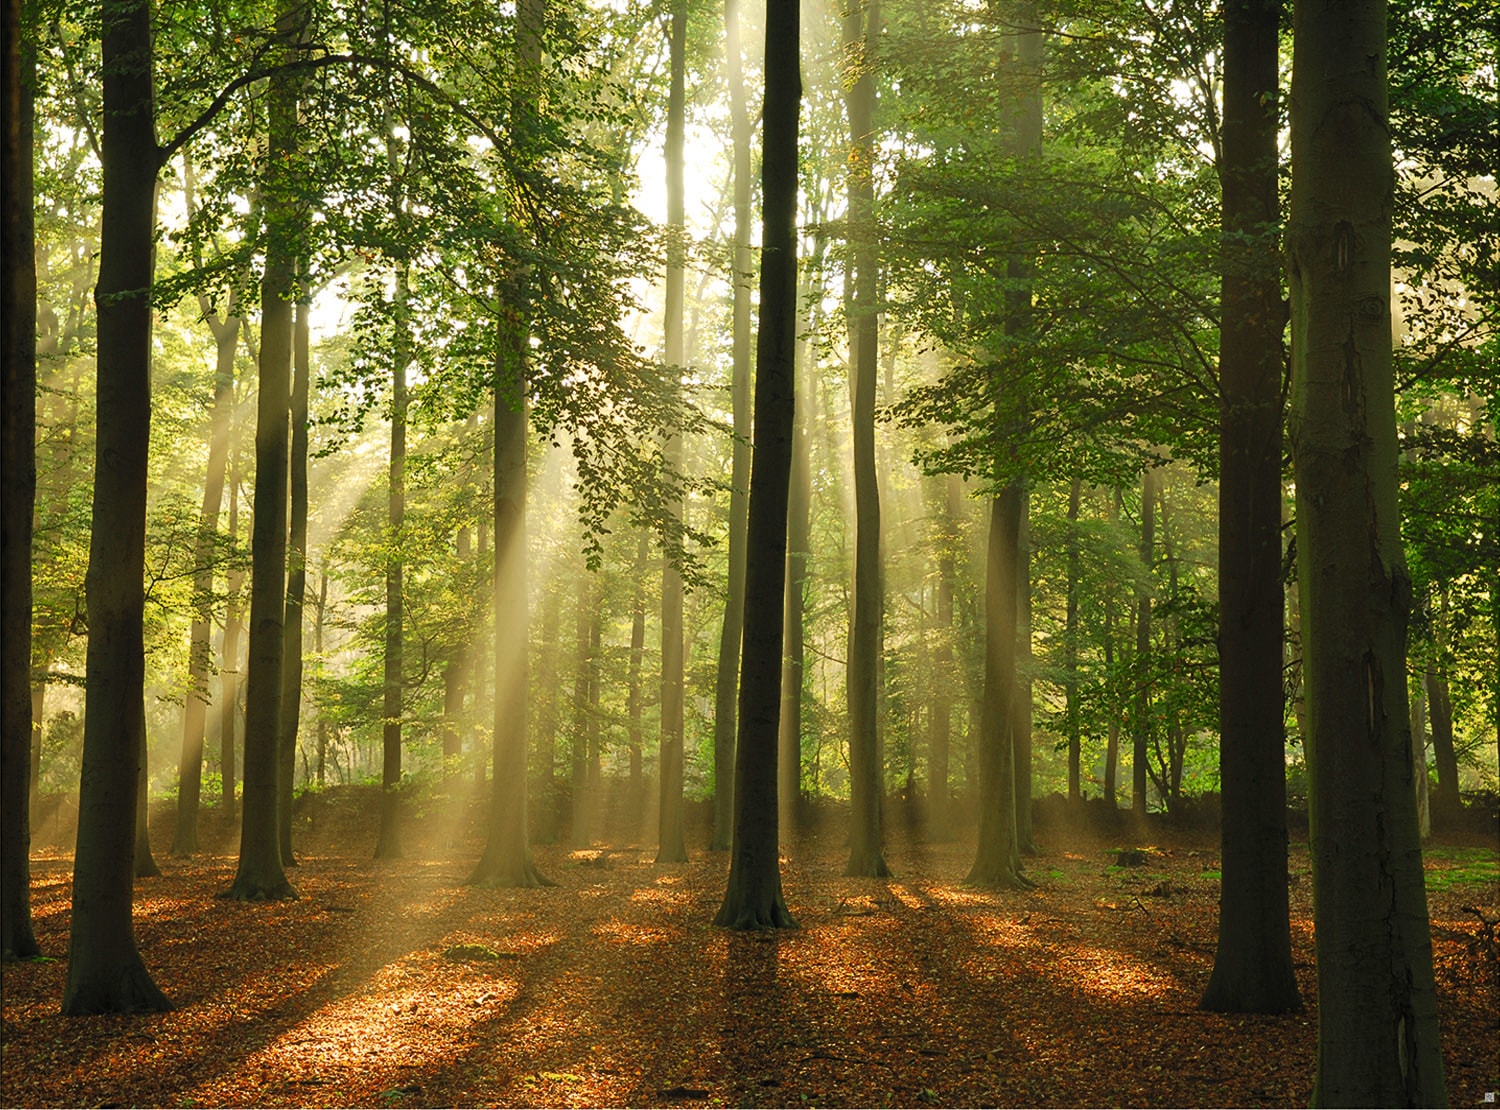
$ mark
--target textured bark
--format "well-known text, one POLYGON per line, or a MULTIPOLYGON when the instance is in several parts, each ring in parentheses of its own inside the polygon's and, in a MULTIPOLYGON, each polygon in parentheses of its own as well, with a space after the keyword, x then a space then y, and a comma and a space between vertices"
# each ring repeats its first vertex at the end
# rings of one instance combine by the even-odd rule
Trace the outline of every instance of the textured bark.
MULTIPOLYGON (((267 258, 262 282, 254 512, 244 751, 244 797, 238 870, 227 896, 239 900, 274 900, 297 897, 283 870, 279 832, 278 743, 281 704, 288 534, 289 426, 297 226, 301 217, 295 197, 297 183, 289 177, 297 140, 297 89, 293 78, 283 74, 268 79, 268 154, 262 180, 267 258)), ((283 0, 277 17, 278 55, 286 58, 304 12, 297 0, 283 0)))
POLYGON ((1132 811, 1139 817, 1147 813, 1148 766, 1152 711, 1150 691, 1152 620, 1152 593, 1151 578, 1154 565, 1154 527, 1157 475, 1149 466, 1141 475, 1141 524, 1139 554, 1144 577, 1136 592, 1135 648, 1131 718, 1132 758, 1132 811))
POLYGON ((391 435, 388 477, 386 595, 383 695, 382 797, 379 829, 375 855, 376 859, 394 859, 403 856, 401 829, 402 727, 404 692, 404 616, 403 587, 404 569, 403 540, 405 501, 405 460, 406 452, 408 336, 407 329, 408 274, 404 265, 397 273, 394 305, 397 334, 392 371, 391 435))
MULTIPOLYGON (((536 869, 530 852, 527 807, 529 678, 526 508, 527 494, 527 365, 529 302, 524 268, 517 267, 503 284, 494 386, 494 656, 493 660, 494 712, 492 794, 485 849, 468 882, 493 887, 534 887, 555 885, 536 869)), ((540 105, 537 84, 546 14, 545 0, 521 0, 517 8, 517 81, 511 110, 530 124, 540 105)))
POLYGON ((0 385, 0 578, 0 784, 0 955, 5 961, 39 955, 31 919, 29 855, 31 806, 36 776, 32 761, 33 728, 41 725, 41 712, 33 714, 31 558, 36 481, 36 283, 32 189, 34 58, 23 44, 20 0, 6 0, 0 10, 4 32, 3 123, 3 206, 0 210, 0 385))
POLYGON ((1017 544, 1019 539, 1021 494, 1018 482, 1010 482, 991 503, 986 561, 984 690, 978 743, 979 829, 975 860, 966 879, 972 884, 1010 888, 1028 888, 1031 883, 1022 876, 1016 827, 1012 731, 1015 717, 1016 669, 1017 544))
POLYGON ((957 579, 956 565, 961 508, 959 479, 955 474, 938 477, 944 506, 939 541, 936 610, 936 645, 934 651, 934 678, 930 711, 929 752, 929 789, 927 838, 935 842, 943 842, 953 837, 951 796, 952 714, 955 688, 953 641, 955 636, 954 605, 957 579))
POLYGON ((715 788, 712 851, 728 849, 732 817, 735 716, 739 658, 743 631, 745 559, 750 461, 750 318, 753 263, 750 247, 752 175, 749 120, 742 71, 738 0, 725 0, 725 46, 732 131, 734 232, 731 283, 733 292, 731 397, 734 441, 732 463, 728 547, 728 585, 720 641, 715 697, 714 765, 715 788))
POLYGON ((1033 855, 1038 851, 1033 836, 1031 814, 1033 789, 1032 776, 1032 735, 1033 691, 1030 670, 1032 663, 1032 627, 1030 570, 1031 552, 1029 517, 1029 489, 1023 486, 1020 492, 1016 579, 1017 589, 1017 675, 1012 738, 1017 841, 1020 852, 1033 855))
POLYGON ((1078 661, 1079 635, 1079 594, 1081 573, 1078 525, 1081 501, 1082 480, 1076 476, 1071 483, 1067 517, 1068 527, 1066 546, 1067 570, 1064 645, 1064 669, 1065 713, 1068 763, 1068 797, 1070 802, 1081 802, 1081 739, 1078 661))
POLYGON ((300 289, 294 317, 293 348, 293 383, 291 401, 290 507, 287 580, 283 636, 282 700, 278 733, 278 833, 283 866, 296 866, 292 840, 292 807, 303 676, 303 631, 305 602, 308 519, 308 415, 310 384, 309 317, 311 298, 304 284, 300 289))
MULTIPOLYGON (((683 829, 684 707, 683 587, 680 573, 670 556, 663 559, 660 704, 661 722, 660 753, 660 800, 657 863, 684 862, 687 858, 683 829)), ((665 359, 670 374, 678 374, 684 361, 683 317, 684 307, 685 250, 684 209, 685 65, 687 10, 686 0, 672 0, 669 41, 670 81, 665 155, 668 235, 664 317, 665 359)), ((681 460, 681 441, 673 436, 666 446, 667 462, 675 467, 681 460)), ((681 515, 680 503, 670 511, 681 515)))
POLYGON ((1390 304, 1391 209, 1394 178, 1387 118, 1385 0, 1353 0, 1333 6, 1296 0, 1291 108, 1292 180, 1287 240, 1293 340, 1293 389, 1290 428, 1296 487, 1296 534, 1306 697, 1310 824, 1319 1007, 1318 1060, 1313 1105, 1436 1106, 1445 1102, 1428 914, 1415 809, 1405 671, 1406 627, 1412 593, 1399 533, 1390 304))
POLYGON ((144 739, 144 553, 151 405, 150 344, 155 182, 161 159, 155 133, 151 15, 149 0, 123 0, 111 7, 103 25, 103 214, 97 301, 98 318, 96 449, 90 554, 85 588, 89 630, 84 734, 67 979, 62 1008, 69 1015, 167 1010, 171 1004, 153 982, 136 948, 132 919, 132 866, 138 783, 144 739))
POLYGON ((848 304, 855 523, 855 549, 846 688, 850 726, 849 749, 851 810, 850 851, 844 874, 884 877, 890 873, 883 857, 881 819, 883 771, 879 745, 879 676, 884 602, 879 481, 876 473, 874 418, 879 348, 878 309, 878 252, 874 219, 874 112, 876 103, 874 46, 879 27, 878 0, 857 0, 845 11, 843 43, 847 68, 843 85, 851 140, 847 180, 851 255, 848 304))
POLYGON ((1284 619, 1281 574, 1283 316, 1277 236, 1277 121, 1279 0, 1230 0, 1225 9, 1224 111, 1220 169, 1222 193, 1219 516, 1221 865, 1223 875, 1215 965, 1199 1007, 1216 1012, 1281 1013, 1301 1006, 1291 958, 1288 897, 1283 670, 1284 619))
POLYGON ((752 465, 747 544, 746 610, 737 733, 734 825, 726 896, 714 919, 715 924, 738 929, 795 928, 782 893, 778 843, 777 747, 782 663, 787 507, 795 412, 796 218, 798 116, 801 96, 799 5, 796 0, 768 0, 766 11, 766 57, 762 176, 763 220, 752 465))
MULTIPOLYGON (((244 574, 237 563, 230 566, 226 579, 226 610, 221 653, 220 740, 221 796, 226 817, 236 812, 236 726, 239 719, 239 694, 242 676, 240 669, 240 642, 242 627, 241 602, 244 574)), ((227 541, 233 546, 239 538, 239 505, 238 430, 232 415, 228 469, 229 504, 226 529, 227 541)))

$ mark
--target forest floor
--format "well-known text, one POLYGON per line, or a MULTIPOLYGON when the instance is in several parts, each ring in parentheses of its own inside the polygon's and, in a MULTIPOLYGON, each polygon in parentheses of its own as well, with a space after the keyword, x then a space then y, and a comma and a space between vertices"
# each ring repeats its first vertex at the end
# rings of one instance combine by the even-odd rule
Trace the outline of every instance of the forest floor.
MULTIPOLYGON (((178 1009, 155 1016, 61 1018, 72 859, 44 845, 34 866, 33 914, 45 959, 4 967, 0 1104, 7 1106, 464 1106, 471 1105, 866 1106, 1208 1106, 1307 1105, 1312 1086, 1317 1032, 1307 845, 1293 837, 1292 937, 1305 1010, 1281 1017, 1204 1014, 1195 1008, 1213 965, 1219 879, 1216 834, 1160 824, 1099 830, 1039 821, 1030 892, 993 892, 964 886, 973 843, 922 844, 896 812, 886 836, 894 879, 846 878, 840 823, 792 843, 783 864, 787 902, 802 928, 774 935, 730 933, 709 924, 724 891, 728 857, 694 849, 689 864, 655 865, 649 839, 534 849, 552 890, 489 890, 464 885, 480 847, 473 813, 445 822, 428 803, 409 803, 405 860, 374 862, 375 793, 344 787, 306 798, 298 808, 298 901, 252 905, 217 899, 235 874, 234 830, 209 813, 202 824, 211 850, 191 859, 167 857, 172 810, 154 812, 161 876, 137 882, 137 938, 148 967, 178 1009), (1138 866, 1115 864, 1121 847, 1145 849, 1138 866)), ((1500 1088, 1500 942, 1500 860, 1493 834, 1443 837, 1425 853, 1448 1089, 1453 1106, 1478 1105, 1500 1088)))

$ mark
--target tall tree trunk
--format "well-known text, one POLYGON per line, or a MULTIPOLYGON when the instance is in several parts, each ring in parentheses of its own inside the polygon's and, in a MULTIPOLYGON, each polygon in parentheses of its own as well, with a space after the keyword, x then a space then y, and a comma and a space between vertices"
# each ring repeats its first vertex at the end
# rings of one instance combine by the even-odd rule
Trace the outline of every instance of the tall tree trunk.
POLYGON ((590 596, 596 585, 585 567, 580 578, 575 615, 575 654, 573 716, 570 746, 570 788, 572 796, 570 842, 574 848, 585 848, 589 843, 589 811, 593 803, 589 796, 588 767, 589 727, 591 680, 590 651, 591 606, 590 596))
POLYGON ((1411 590, 1400 541, 1390 315, 1392 154, 1387 123, 1386 0, 1354 0, 1334 6, 1296 0, 1291 114, 1292 182, 1287 237, 1293 344, 1293 387, 1290 426, 1296 488, 1296 530, 1308 725, 1305 746, 1308 767, 1319 1009, 1318 1066, 1313 1105, 1434 1106, 1445 1102, 1428 914, 1414 801, 1405 674, 1406 632, 1411 590))
POLYGON ((154 195, 160 155, 155 133, 153 49, 150 0, 122 0, 108 8, 103 25, 103 213, 97 300, 97 401, 94 491, 86 599, 89 630, 84 732, 67 981, 61 1010, 67 1015, 167 1010, 172 1006, 155 984, 137 952, 132 923, 132 863, 138 782, 144 738, 144 554, 151 408, 150 301, 154 260, 154 195))
MULTIPOLYGON (((554 885, 535 868, 530 849, 527 809, 529 669, 526 503, 527 494, 528 366, 530 304, 529 277, 524 267, 516 266, 502 282, 501 314, 495 367, 494 442, 494 723, 492 793, 486 847, 469 881, 485 886, 530 887, 554 885)), ((520 0, 516 10, 517 79, 511 107, 522 135, 535 125, 540 106, 539 82, 546 0, 520 0)))
POLYGON ((0 954, 5 961, 39 955, 31 919, 29 854, 32 799, 36 784, 32 757, 33 729, 41 724, 41 713, 32 714, 32 543, 36 485, 36 285, 33 202, 33 111, 34 57, 22 34, 21 0, 6 0, 0 10, 4 31, 3 149, 0 154, 5 202, 0 214, 0 384, 0 562, 0 643, 4 650, 0 668, 0 954))
POLYGON ((136 878, 158 877, 162 874, 152 852, 149 833, 149 802, 150 798, 149 745, 143 699, 141 707, 139 769, 137 774, 133 861, 133 871, 136 878))
MULTIPOLYGON (((325 552, 319 575, 319 587, 314 626, 314 653, 321 662, 324 645, 324 626, 327 609, 328 576, 327 571, 327 556, 325 552)), ((325 784, 327 747, 327 722, 320 712, 317 719, 316 746, 316 765, 315 780, 320 788, 325 784)))
POLYGON ((750 319, 753 260, 750 247, 752 175, 750 122, 743 79, 738 0, 725 0, 725 45, 732 132, 734 233, 731 284, 733 292, 731 393, 734 441, 732 462, 728 552, 728 590, 721 633, 715 696, 714 766, 715 787, 712 850, 728 850, 732 820, 735 713, 744 608, 745 551, 750 463, 751 382, 750 319))
POLYGON ((954 607, 957 576, 956 566, 961 508, 959 478, 950 474, 938 478, 944 506, 939 540, 936 612, 937 640, 934 652, 934 678, 930 713, 929 764, 928 840, 942 843, 953 837, 950 774, 952 740, 952 706, 957 685, 953 671, 953 643, 955 634, 954 607))
POLYGON ((1148 466, 1141 475, 1141 525, 1139 549, 1143 578, 1136 592, 1136 647, 1134 661, 1133 694, 1131 714, 1132 754, 1132 811, 1140 818, 1147 813, 1148 758, 1151 735, 1151 701, 1152 573, 1154 565, 1154 523, 1157 477, 1154 468, 1148 466))
MULTIPOLYGON (((658 863, 687 861, 683 824, 684 708, 683 588, 679 568, 668 554, 663 561, 662 600, 660 791, 658 863)), ((672 0, 669 41, 670 79, 665 157, 666 175, 668 238, 665 290, 665 359, 669 374, 680 374, 684 359, 683 327, 685 262, 684 165, 685 109, 685 65, 687 0, 672 0)), ((674 436, 665 448, 669 465, 680 464, 681 440, 674 436)), ((679 504, 671 510, 680 516, 683 507, 679 504)))
POLYGON ((1426 751, 1427 722, 1426 715, 1425 681, 1419 680, 1410 696, 1410 706, 1412 737, 1412 754, 1414 785, 1417 808, 1419 834, 1424 843, 1432 834, 1426 751))
POLYGON ((404 695, 404 608, 403 589, 404 567, 403 542, 405 502, 405 459, 406 453, 408 333, 408 272, 404 263, 396 274, 395 323, 397 331, 392 372, 391 442, 389 464, 388 511, 388 551, 386 570, 386 609, 383 692, 382 798, 378 839, 374 854, 376 859, 394 859, 403 856, 401 829, 402 723, 404 695))
MULTIPOLYGON (((297 244, 302 219, 292 167, 297 148, 297 81, 285 73, 269 78, 268 99, 269 124, 267 160, 261 183, 266 225, 266 258, 262 289, 251 594, 244 752, 244 799, 238 872, 227 896, 240 900, 271 900, 297 897, 283 870, 279 830, 278 747, 281 708, 288 530, 289 417, 297 244)), ((289 58, 307 11, 297 0, 281 0, 276 22, 277 55, 289 58)))
POLYGON ((639 538, 634 568, 635 587, 632 605, 632 620, 627 682, 627 705, 629 772, 629 793, 632 814, 643 799, 643 707, 642 670, 645 640, 645 588, 644 579, 649 553, 647 535, 643 529, 639 538))
MULTIPOLYGON (((242 621, 240 599, 244 576, 237 559, 230 564, 226 577, 226 603, 220 681, 220 756, 221 794, 224 816, 232 818, 236 810, 236 727, 239 716, 238 700, 241 681, 239 650, 242 621)), ((238 427, 232 414, 228 468, 228 488, 227 541, 232 548, 239 538, 239 510, 238 427)))
POLYGON ((779 868, 777 758, 786 566, 787 504, 795 411, 796 219, 798 117, 801 95, 799 5, 797 0, 767 0, 762 175, 763 220, 752 461, 747 541, 746 598, 736 756, 734 823, 726 896, 715 917, 715 924, 740 929, 796 927, 784 901, 779 868))
POLYGON ((558 794, 556 778, 557 738, 559 719, 559 709, 557 692, 561 595, 558 589, 547 589, 543 595, 540 666, 538 689, 542 702, 538 716, 541 733, 538 739, 536 757, 541 769, 539 788, 539 810, 537 818, 537 839, 543 843, 556 843, 559 837, 558 794))
POLYGON ((1454 739, 1452 702, 1447 670, 1451 656, 1448 646, 1449 605, 1447 583, 1439 583, 1435 590, 1437 604, 1431 615, 1433 631, 1433 650, 1424 672, 1424 680, 1430 720, 1434 761, 1437 774, 1437 787, 1432 799, 1432 808, 1440 823, 1452 820, 1459 815, 1462 805, 1458 781, 1458 770, 1454 739))
MULTIPOLYGON (((1104 776, 1104 797, 1112 814, 1118 807, 1117 789, 1120 707, 1118 696, 1118 680, 1115 670, 1116 663, 1114 637, 1116 602, 1114 586, 1112 582, 1106 588, 1104 603, 1105 612, 1102 645, 1108 688, 1110 693, 1104 776)), ((1120 489, 1114 489, 1110 508, 1110 520, 1113 525, 1118 523, 1122 497, 1120 489)))
POLYGON ((845 875, 884 876, 890 874, 882 853, 881 811, 883 776, 878 740, 878 675, 884 600, 880 552, 881 520, 874 438, 874 416, 878 361, 878 263, 874 208, 874 48, 879 26, 878 0, 858 0, 845 11, 843 42, 847 69, 843 83, 850 134, 848 189, 850 251, 848 312, 855 517, 855 552, 846 685, 850 726, 849 749, 851 809, 850 852, 845 875))
POLYGON ((1031 813, 1033 788, 1032 775, 1032 736, 1033 688, 1031 676, 1032 656, 1032 606, 1030 572, 1031 548, 1029 517, 1029 488, 1023 484, 1021 491, 1020 515, 1017 548, 1017 671, 1012 744, 1014 749, 1016 826, 1018 848, 1022 853, 1035 854, 1038 850, 1033 837, 1031 813))
MULTIPOLYGON (((215 389, 211 412, 204 493, 194 553, 193 616, 190 632, 189 689, 184 702, 183 733, 179 762, 177 810, 172 853, 189 856, 199 850, 198 827, 207 708, 211 700, 209 678, 212 668, 213 587, 220 513, 222 509, 234 395, 235 357, 239 341, 238 284, 230 292, 223 318, 218 317, 207 294, 199 295, 199 308, 216 345, 215 389)), ((195 207, 195 178, 192 158, 185 153, 183 161, 185 207, 191 215, 195 207)))
POLYGON ((278 738, 278 819, 280 850, 284 867, 297 865, 292 844, 292 807, 303 678, 303 621, 305 603, 308 518, 308 419, 310 383, 309 316, 312 298, 304 280, 300 282, 294 320, 293 347, 293 382, 291 400, 290 509, 287 586, 284 622, 282 697, 278 738))
POLYGON ((1075 476, 1071 482, 1067 517, 1068 527, 1066 546, 1067 570, 1064 645, 1064 664, 1065 712, 1068 765, 1068 798, 1071 803, 1081 802, 1081 737, 1079 691, 1079 622, 1081 563, 1078 526, 1081 502, 1082 480, 1075 476))
POLYGON ((1284 620, 1281 574, 1283 321, 1278 247, 1277 148, 1278 40, 1281 0, 1230 0, 1225 6, 1224 111, 1220 171, 1222 194, 1219 505, 1221 884, 1219 930, 1214 969, 1199 1007, 1216 1012, 1281 1013, 1301 1006, 1291 960, 1288 895, 1283 672, 1284 620))
POLYGON ((1016 578, 1022 495, 1019 482, 1012 481, 991 501, 986 562, 985 611, 984 688, 978 752, 979 794, 979 833, 975 859, 966 880, 974 884, 1024 889, 1032 885, 1021 874, 1016 822, 1012 731, 1015 717, 1016 675, 1016 612, 1018 596, 1016 578))

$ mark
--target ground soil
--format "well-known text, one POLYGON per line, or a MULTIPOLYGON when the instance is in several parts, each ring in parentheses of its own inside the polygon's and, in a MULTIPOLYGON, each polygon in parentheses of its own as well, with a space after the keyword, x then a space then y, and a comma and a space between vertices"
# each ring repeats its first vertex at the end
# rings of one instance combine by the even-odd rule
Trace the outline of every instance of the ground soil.
MULTIPOLYGON (((540 845, 534 854, 555 889, 494 891, 464 885, 480 849, 476 807, 445 820, 436 800, 410 799, 404 861, 374 862, 376 798, 371 792, 341 787, 298 804, 296 902, 250 905, 217 899, 234 875, 234 828, 210 813, 203 824, 212 851, 191 859, 169 858, 171 808, 154 813, 160 877, 138 881, 137 935, 146 963, 178 1009, 156 1016, 61 1018, 72 861, 62 849, 44 849, 34 864, 36 929, 47 959, 4 967, 0 1102, 7 1106, 889 1105, 1200 1106, 1307 1105, 1313 1078, 1316 1026, 1309 870, 1304 842, 1291 850, 1293 938, 1305 1009, 1281 1017, 1206 1015, 1195 1008, 1212 967, 1218 896, 1217 837, 1209 828, 1068 824, 1063 806, 1040 807, 1032 891, 999 893, 964 886, 973 840, 926 845, 895 802, 887 838, 892 880, 846 878, 839 814, 788 846, 783 866, 787 901, 802 928, 779 934, 732 934, 709 924, 725 887, 727 856, 694 849, 689 864, 656 866, 648 839, 617 833, 580 851, 540 845), (1118 865, 1120 848, 1142 849, 1134 866, 1118 865)), ((1476 1105, 1500 1087, 1500 956, 1495 839, 1486 832, 1438 844, 1427 863, 1449 1095, 1453 1106, 1476 1105)), ((707 843, 699 821, 689 843, 707 843)))

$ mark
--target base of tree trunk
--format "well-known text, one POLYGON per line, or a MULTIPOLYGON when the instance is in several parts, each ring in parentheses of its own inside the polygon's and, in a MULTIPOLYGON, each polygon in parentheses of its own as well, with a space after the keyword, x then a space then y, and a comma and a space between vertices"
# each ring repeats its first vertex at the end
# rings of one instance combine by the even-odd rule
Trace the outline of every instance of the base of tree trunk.
POLYGON ((4 936, 0 941, 0 962, 9 963, 24 961, 39 957, 43 954, 35 938, 29 918, 25 922, 14 925, 7 921, 4 936))
POLYGON ((858 877, 887 878, 893 875, 880 850, 851 852, 850 858, 843 873, 845 876, 858 877))
POLYGON ((999 866, 984 865, 976 863, 964 880, 967 885, 996 889, 1021 890, 1035 889, 1037 885, 1009 865, 999 866))
POLYGON ((134 866, 134 878, 150 878, 159 877, 162 873, 153 856, 149 852, 143 856, 137 856, 134 866))
POLYGON ((684 846, 675 846, 669 847, 665 846, 659 849, 654 861, 657 864, 686 863, 690 860, 684 846))
POLYGON ((545 888, 557 886, 556 882, 541 874, 530 860, 503 864, 487 861, 482 859, 472 874, 465 880, 465 884, 485 888, 545 888))
POLYGON ((741 931, 780 929, 799 929, 799 925, 791 916, 780 893, 770 898, 762 898, 751 895, 739 896, 731 890, 713 920, 713 925, 741 931))
POLYGON ((81 1016, 103 1014, 125 1014, 169 1012, 175 1006, 156 985, 140 959, 136 956, 109 967, 83 971, 78 975, 85 983, 76 987, 70 982, 61 1009, 63 1016, 81 1016))
POLYGON ((239 875, 228 890, 218 896, 223 899, 236 901, 251 902, 291 901, 300 899, 299 894, 284 877, 277 881, 267 882, 239 875))

